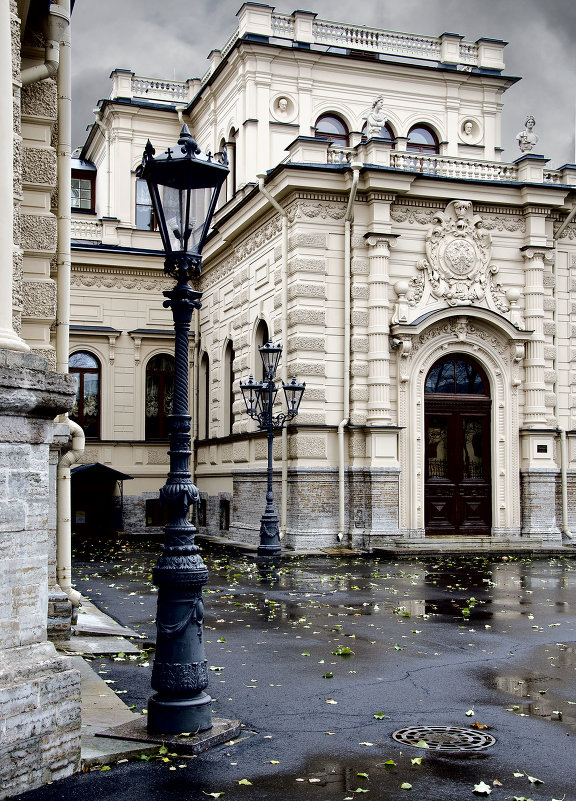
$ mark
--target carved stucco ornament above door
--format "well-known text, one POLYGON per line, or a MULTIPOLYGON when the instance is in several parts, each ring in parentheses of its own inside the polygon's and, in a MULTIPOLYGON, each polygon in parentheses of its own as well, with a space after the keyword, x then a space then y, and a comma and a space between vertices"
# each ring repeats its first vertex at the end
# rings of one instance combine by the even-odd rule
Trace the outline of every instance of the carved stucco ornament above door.
POLYGON ((444 212, 438 212, 434 215, 431 228, 426 237, 426 257, 416 264, 420 274, 409 281, 399 281, 394 285, 398 300, 394 312, 392 323, 410 323, 425 313, 442 308, 468 305, 483 307, 507 315, 512 311, 513 325, 523 328, 521 318, 514 307, 519 295, 514 289, 505 294, 494 278, 498 271, 498 266, 491 264, 492 240, 490 233, 482 226, 482 217, 474 215, 471 201, 455 200, 448 203, 444 212))

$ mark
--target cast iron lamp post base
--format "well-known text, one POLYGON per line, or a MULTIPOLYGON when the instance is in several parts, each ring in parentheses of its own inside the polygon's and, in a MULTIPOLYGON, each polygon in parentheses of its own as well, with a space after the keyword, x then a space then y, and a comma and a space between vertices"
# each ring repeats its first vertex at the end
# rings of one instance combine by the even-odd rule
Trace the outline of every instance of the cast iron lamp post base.
POLYGON ((149 701, 147 726, 150 732, 164 733, 201 732, 212 728, 211 699, 204 691, 208 685, 207 666, 203 637, 203 610, 202 589, 208 579, 208 573, 194 540, 195 528, 188 519, 190 505, 198 503, 199 491, 192 483, 189 468, 191 449, 189 403, 189 331, 193 310, 200 308, 201 293, 192 289, 188 282, 200 275, 202 249, 207 236, 221 186, 230 172, 225 150, 219 159, 202 152, 184 124, 177 145, 155 158, 155 149, 148 140, 137 175, 146 181, 165 253, 164 272, 177 280, 175 288, 164 292, 164 306, 172 309, 175 333, 174 394, 172 413, 169 418, 170 442, 170 469, 166 483, 160 492, 160 503, 167 512, 165 539, 158 562, 153 569, 153 580, 158 588, 157 633, 156 651, 151 684, 156 693, 149 701))
POLYGON ((165 539, 158 562, 153 569, 153 581, 158 588, 157 631, 156 651, 151 684, 156 693, 148 702, 148 730, 152 732, 175 733, 204 731, 211 728, 211 698, 204 691, 208 685, 207 662, 204 649, 202 588, 207 583, 208 573, 194 540, 195 528, 188 519, 190 505, 198 502, 199 492, 192 482, 189 470, 190 448, 190 417, 188 413, 188 336, 193 309, 199 307, 200 294, 189 287, 187 276, 181 276, 175 288, 163 294, 169 299, 164 303, 172 308, 175 331, 175 357, 173 414, 169 416, 170 432, 170 469, 166 483, 160 492, 161 505, 168 510, 168 522, 164 529, 165 539))
POLYGON ((273 482, 273 449, 274 433, 273 429, 268 431, 267 437, 268 441, 267 482, 266 507, 261 519, 260 534, 260 544, 257 550, 258 557, 276 557, 281 555, 281 549, 278 520, 274 507, 273 482))
POLYGON ((267 486, 265 510, 261 518, 260 535, 260 544, 257 550, 257 557, 277 557, 281 555, 281 550, 278 521, 274 506, 273 481, 273 445, 275 430, 282 430, 286 422, 291 420, 297 415, 302 396, 305 389, 305 384, 299 384, 294 376, 291 382, 282 384, 288 409, 286 414, 282 413, 274 415, 274 404, 278 390, 275 383, 276 372, 283 347, 270 341, 266 344, 258 347, 263 365, 264 380, 255 383, 252 374, 247 382, 241 382, 240 386, 245 402, 247 411, 251 418, 258 422, 258 428, 267 432, 267 486))

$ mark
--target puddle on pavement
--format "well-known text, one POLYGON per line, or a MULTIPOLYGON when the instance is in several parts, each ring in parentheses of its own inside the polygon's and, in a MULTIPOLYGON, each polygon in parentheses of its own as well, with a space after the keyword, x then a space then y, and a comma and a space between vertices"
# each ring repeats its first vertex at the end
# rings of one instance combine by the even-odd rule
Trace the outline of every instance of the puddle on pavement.
POLYGON ((520 670, 511 664, 508 671, 491 672, 487 680, 488 684, 508 694, 512 698, 505 708, 512 713, 520 716, 541 718, 555 721, 576 731, 576 655, 576 646, 558 642, 544 645, 531 649, 529 658, 530 670, 520 670))

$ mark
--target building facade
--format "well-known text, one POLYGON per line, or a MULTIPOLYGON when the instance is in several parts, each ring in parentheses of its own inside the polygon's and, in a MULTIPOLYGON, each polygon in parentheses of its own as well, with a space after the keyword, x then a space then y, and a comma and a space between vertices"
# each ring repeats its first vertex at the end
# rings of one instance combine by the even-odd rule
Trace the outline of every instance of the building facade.
POLYGON ((71 588, 70 565, 57 546, 58 520, 56 486, 84 435, 72 424, 76 436, 73 445, 66 413, 73 405, 77 382, 67 374, 67 277, 69 270, 70 178, 65 164, 70 158, 70 42, 68 34, 70 2, 11 1, 0 4, 0 158, 2 162, 0 192, 0 224, 2 231, 0 321, 0 671, 0 798, 9 797, 79 771, 81 722, 80 675, 72 660, 59 654, 49 638, 69 637, 72 605, 80 598, 71 588))
POLYGON ((245 413, 238 383, 259 370, 258 346, 270 338, 283 344, 282 376, 302 378, 307 384, 299 415, 275 444, 277 498, 285 547, 310 550, 337 546, 403 548, 449 540, 471 548, 526 544, 535 549, 570 542, 576 477, 574 378, 571 368, 576 251, 576 166, 549 169, 530 119, 519 136, 517 158, 503 162, 500 123, 504 92, 517 80, 505 75, 504 42, 484 38, 472 43, 452 33, 428 38, 329 22, 305 10, 283 15, 268 5, 247 3, 239 10, 237 31, 221 50, 213 50, 204 78, 180 82, 142 78, 126 70, 115 70, 111 95, 103 102, 73 171, 71 361, 85 385, 74 413, 88 435, 84 463, 99 462, 135 478, 124 490, 124 528, 135 531, 161 523, 156 498, 168 465, 164 411, 170 403, 172 335, 161 297, 168 284, 148 195, 135 173, 148 138, 159 152, 174 143, 185 122, 204 151, 228 153, 231 170, 205 251, 199 289, 204 293, 190 354, 194 428, 194 475, 201 494, 200 531, 256 544, 265 488, 266 442, 245 413))

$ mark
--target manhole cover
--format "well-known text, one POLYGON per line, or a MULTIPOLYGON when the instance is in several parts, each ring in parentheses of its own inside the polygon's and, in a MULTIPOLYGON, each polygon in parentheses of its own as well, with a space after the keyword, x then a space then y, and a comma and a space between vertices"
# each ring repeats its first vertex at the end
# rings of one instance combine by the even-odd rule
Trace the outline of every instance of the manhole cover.
POLYGON ((495 744, 495 739, 490 735, 469 729, 464 729, 456 727, 436 726, 438 727, 422 726, 420 727, 407 727, 397 731, 392 734, 393 739, 403 744, 418 747, 418 743, 425 742, 430 749, 449 752, 474 752, 486 749, 495 744))

